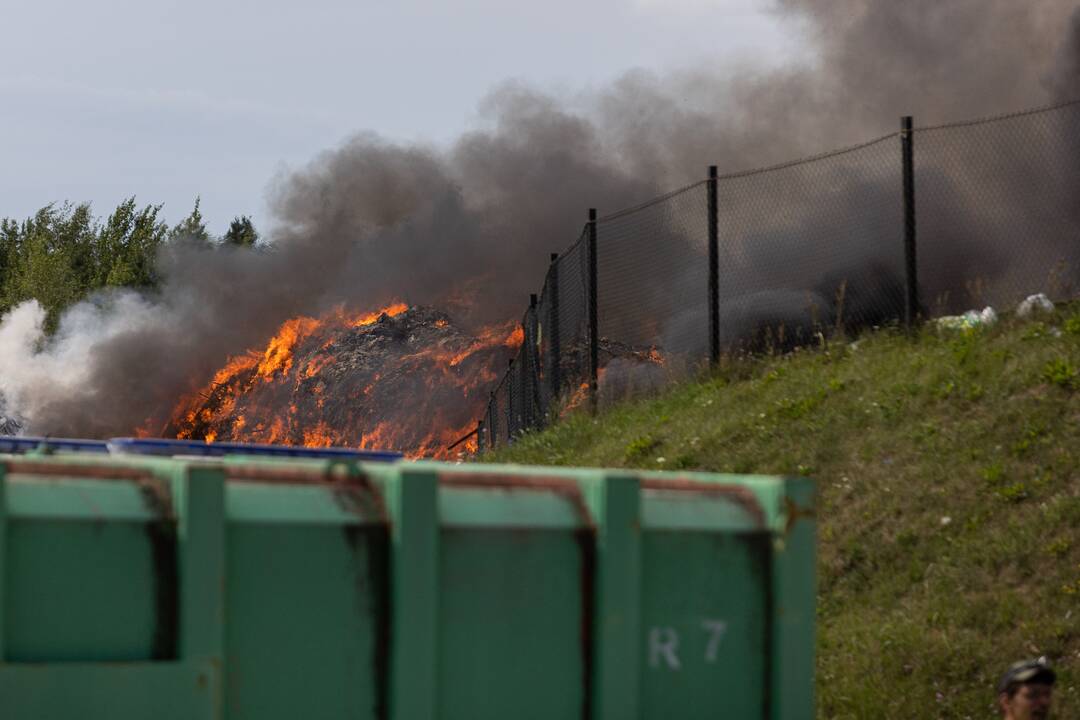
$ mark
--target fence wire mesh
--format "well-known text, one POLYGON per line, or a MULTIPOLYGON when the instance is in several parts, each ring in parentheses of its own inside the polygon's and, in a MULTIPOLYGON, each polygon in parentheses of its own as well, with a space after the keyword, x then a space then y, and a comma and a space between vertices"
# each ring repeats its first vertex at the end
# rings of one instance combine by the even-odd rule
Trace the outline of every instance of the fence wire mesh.
MULTIPOLYGON (((905 320, 907 307, 903 133, 895 133, 857 146, 774 167, 719 176, 716 180, 717 273, 716 312, 722 352, 784 351, 839 331, 848 333, 905 320)), ((494 393, 481 423, 484 448, 512 442, 522 431, 540 426, 587 399, 591 377, 590 344, 597 344, 599 404, 654 386, 710 360, 710 181, 704 181, 596 221, 596 328, 590 328, 589 225, 549 269, 536 304, 524 314, 524 344, 494 393)), ((1080 102, 1011 115, 912 131, 913 164, 917 305, 909 309, 923 318, 990 305, 1006 310, 1028 295, 1043 292, 1056 301, 1076 297, 1080 281, 1080 102)))
POLYGON ((552 389, 556 406, 567 401, 562 394, 575 392, 587 381, 589 370, 588 293, 588 228, 586 227, 573 245, 559 257, 557 264, 558 282, 557 334, 558 340, 558 356, 551 361, 557 363, 560 387, 552 389))
POLYGON ((784 350, 808 342, 814 334, 841 328, 853 330, 903 317, 904 295, 902 173, 900 142, 895 134, 852 149, 808 161, 760 171, 721 177, 718 182, 719 272, 719 310, 721 347, 753 351, 784 350))
POLYGON ((1013 306, 1027 295, 1042 292, 1057 299, 1073 296, 1080 271, 1080 103, 1067 106, 966 124, 916 130, 914 152, 920 286, 929 314, 949 313, 990 305, 1000 308, 1013 306))
POLYGON ((597 223, 597 312, 600 365, 600 402, 604 404, 657 386, 689 365, 704 359, 700 349, 707 346, 708 214, 707 183, 703 181, 630 211, 599 219, 597 223))

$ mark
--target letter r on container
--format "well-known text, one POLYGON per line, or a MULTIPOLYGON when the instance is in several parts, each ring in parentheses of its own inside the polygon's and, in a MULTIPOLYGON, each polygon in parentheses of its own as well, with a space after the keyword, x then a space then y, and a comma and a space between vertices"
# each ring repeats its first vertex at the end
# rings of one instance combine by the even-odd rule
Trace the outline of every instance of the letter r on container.
POLYGON ((650 666, 655 668, 660 666, 662 658, 669 669, 678 670, 682 667, 677 654, 678 648, 678 636, 674 628, 667 627, 663 628, 651 628, 649 634, 649 648, 650 666))

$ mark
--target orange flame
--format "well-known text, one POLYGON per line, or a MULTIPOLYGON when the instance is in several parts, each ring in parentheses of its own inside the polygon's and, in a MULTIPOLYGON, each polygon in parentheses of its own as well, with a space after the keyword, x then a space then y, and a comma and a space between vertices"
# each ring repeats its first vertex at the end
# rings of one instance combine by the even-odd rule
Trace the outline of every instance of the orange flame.
POLYGON ((172 432, 176 437, 328 447, 333 446, 402 450, 407 456, 446 458, 477 450, 475 437, 448 451, 447 447, 471 431, 486 402, 488 390, 509 354, 525 340, 521 326, 510 323, 485 328, 472 338, 458 332, 445 318, 419 312, 397 320, 411 310, 405 303, 396 302, 373 312, 351 313, 340 307, 320 318, 298 317, 287 320, 261 350, 252 349, 230 358, 205 387, 179 400, 172 414, 172 432), (387 318, 387 322, 407 322, 409 333, 369 335, 367 328, 387 318), (355 348, 377 346, 381 349, 369 357, 355 348), (380 363, 372 368, 371 357, 380 363))
POLYGON ((298 342, 310 335, 321 324, 316 320, 305 317, 298 317, 285 322, 279 331, 270 341, 257 368, 257 373, 268 383, 279 370, 282 375, 287 375, 292 366, 293 358, 293 351, 298 342))
POLYGON ((374 324, 384 314, 390 317, 394 317, 408 311, 408 304, 397 302, 375 312, 362 314, 354 318, 351 323, 353 327, 362 327, 374 324))

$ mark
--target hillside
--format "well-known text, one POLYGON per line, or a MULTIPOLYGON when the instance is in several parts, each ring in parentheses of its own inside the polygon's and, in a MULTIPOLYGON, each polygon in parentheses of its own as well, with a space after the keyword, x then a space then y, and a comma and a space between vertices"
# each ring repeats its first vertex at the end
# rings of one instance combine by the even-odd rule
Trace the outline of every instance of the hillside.
POLYGON ((543 432, 523 437, 513 447, 486 454, 486 460, 537 464, 590 465, 807 475, 819 481, 818 716, 824 718, 992 718, 993 687, 1005 666, 1016 658, 1046 654, 1059 670, 1054 717, 1080 718, 1080 316, 1080 303, 1027 319, 1008 317, 992 327, 973 331, 926 329, 913 338, 891 329, 781 357, 729 360, 702 382, 681 384, 660 396, 615 407, 595 419, 580 413, 543 432))

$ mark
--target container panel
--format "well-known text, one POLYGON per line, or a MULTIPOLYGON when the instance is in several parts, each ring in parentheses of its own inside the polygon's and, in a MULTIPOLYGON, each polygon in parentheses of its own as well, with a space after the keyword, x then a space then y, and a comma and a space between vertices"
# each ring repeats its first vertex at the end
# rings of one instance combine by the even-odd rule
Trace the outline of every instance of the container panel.
POLYGON ((387 540, 385 527, 359 527, 355 525, 303 525, 235 523, 228 528, 226 650, 228 717, 236 719, 317 717, 336 718, 384 718, 388 579, 386 566, 387 540))
POLYGON ((115 662, 175 658, 177 629, 175 535, 155 523, 27 520, 9 519, 7 525, 5 572, 6 604, 4 623, 5 660, 9 662, 61 662, 84 661, 115 662))
POLYGON ((588 549, 592 537, 586 533, 518 529, 505 531, 444 530, 440 535, 439 642, 440 653, 438 714, 446 720, 480 720, 580 718, 585 704, 587 638, 583 636, 589 614, 588 549))
POLYGON ((813 717, 814 519, 812 482, 783 478, 410 463, 354 465, 336 461, 51 457, 0 458, 0 715, 7 717, 166 718, 527 718, 752 718, 793 720, 813 717))
POLYGON ((211 662, 193 663, 155 662, 151 663, 100 663, 22 664, 0 665, 0 709, 4 718, 38 720, 221 720, 219 670, 211 662))
POLYGON ((642 717, 659 720, 674 717, 684 719, 725 717, 738 718, 767 718, 769 636, 768 638, 770 536, 763 533, 652 532, 646 533, 642 542, 643 580, 641 669, 642 717))

